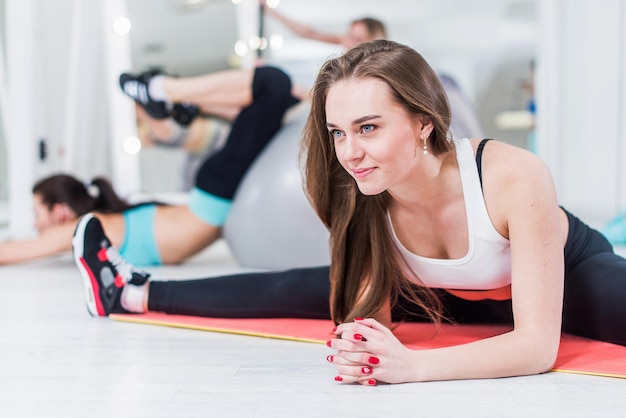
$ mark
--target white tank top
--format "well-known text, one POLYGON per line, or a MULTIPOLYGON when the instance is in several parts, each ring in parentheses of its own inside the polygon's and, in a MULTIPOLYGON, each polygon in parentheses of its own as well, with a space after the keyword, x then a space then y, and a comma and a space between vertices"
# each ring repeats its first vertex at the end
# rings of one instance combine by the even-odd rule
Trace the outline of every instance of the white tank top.
POLYGON ((469 140, 466 138, 454 140, 460 173, 465 204, 468 229, 469 247, 467 254, 460 259, 436 259, 423 257, 412 253, 401 244, 394 230, 388 213, 387 216, 392 238, 404 262, 400 259, 400 265, 409 281, 416 282, 415 274, 426 287, 466 290, 491 290, 501 288, 511 284, 511 257, 509 241, 497 232, 490 219, 485 204, 473 150, 469 140))

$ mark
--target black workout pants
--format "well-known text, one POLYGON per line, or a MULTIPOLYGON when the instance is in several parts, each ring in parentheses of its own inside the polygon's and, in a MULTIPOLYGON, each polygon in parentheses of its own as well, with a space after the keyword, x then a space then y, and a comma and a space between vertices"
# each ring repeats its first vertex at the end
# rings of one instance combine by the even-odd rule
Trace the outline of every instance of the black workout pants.
MULTIPOLYGON (((180 314, 219 317, 268 317, 329 318, 329 268, 325 266, 276 272, 250 273, 214 278, 181 281, 151 282, 149 297, 149 310, 180 314)), ((611 246, 602 235, 568 213, 570 230, 565 248, 565 287, 563 317, 563 330, 569 333, 599 340, 626 345, 626 260, 613 253, 611 246)), ((470 301, 456 297, 441 289, 440 294, 448 317, 458 323, 513 323, 511 301, 470 301)), ((400 300, 401 309, 394 309, 394 319, 420 320, 424 317, 418 308, 400 300), (403 313, 407 308, 413 313, 408 317, 403 313)))
POLYGON ((289 77, 280 69, 273 67, 259 67, 255 69, 252 86, 253 103, 242 110, 233 122, 229 135, 223 148, 207 159, 201 166, 197 172, 195 186, 200 189, 215 196, 230 200, 232 199, 239 184, 250 166, 280 128, 287 109, 299 101, 291 95, 291 82, 289 77))

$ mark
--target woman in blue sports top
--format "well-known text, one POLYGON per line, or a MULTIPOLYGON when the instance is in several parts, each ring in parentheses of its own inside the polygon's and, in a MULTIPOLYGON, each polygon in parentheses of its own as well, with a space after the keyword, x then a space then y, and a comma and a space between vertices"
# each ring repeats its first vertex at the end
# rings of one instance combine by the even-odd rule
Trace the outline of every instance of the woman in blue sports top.
POLYGON ((303 138, 306 190, 314 208, 331 233, 331 266, 327 267, 238 275, 215 279, 162 282, 148 280, 148 275, 119 260, 97 260, 95 255, 106 238, 98 224, 89 217, 80 222, 75 239, 75 256, 91 298, 99 302, 98 310, 88 304, 93 315, 151 310, 196 315, 241 317, 252 316, 331 317, 337 325, 328 346, 337 352, 327 358, 337 369, 336 381, 366 385, 439 380, 486 378, 535 374, 550 370, 556 358, 562 331, 626 346, 626 260, 614 254, 607 240, 558 205, 551 175, 545 165, 532 153, 500 142, 449 138, 450 112, 447 99, 435 72, 414 49, 389 41, 374 41, 354 48, 322 65, 312 92, 311 110, 303 138), (417 318, 439 321, 511 323, 514 329, 501 335, 453 347, 422 350, 410 350, 395 337, 390 324, 407 312, 417 318), (88 278, 105 265, 117 273, 126 285, 115 290, 99 279, 94 287, 88 278))

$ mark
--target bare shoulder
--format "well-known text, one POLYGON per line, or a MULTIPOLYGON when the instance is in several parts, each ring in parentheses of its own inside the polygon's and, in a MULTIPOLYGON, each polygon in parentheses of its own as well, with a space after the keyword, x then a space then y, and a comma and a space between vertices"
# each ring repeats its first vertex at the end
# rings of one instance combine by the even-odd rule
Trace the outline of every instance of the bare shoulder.
MULTIPOLYGON (((525 149, 497 140, 491 140, 485 145, 482 155, 482 162, 483 182, 492 183, 496 184, 502 182, 518 182, 526 183, 530 180, 541 180, 552 182, 551 175, 547 166, 539 157, 525 149)), ((471 139, 470 141, 474 149, 477 149, 481 139, 471 139)))
MULTIPOLYGON (((509 237, 509 228, 511 220, 515 218, 531 219, 530 212, 543 214, 547 219, 559 209, 553 180, 547 165, 537 156, 526 150, 500 141, 492 140, 485 145, 482 156, 482 170, 483 192, 486 206, 492 222, 498 231, 505 237, 509 237)), ((481 140, 471 140, 472 145, 475 150, 481 140)))

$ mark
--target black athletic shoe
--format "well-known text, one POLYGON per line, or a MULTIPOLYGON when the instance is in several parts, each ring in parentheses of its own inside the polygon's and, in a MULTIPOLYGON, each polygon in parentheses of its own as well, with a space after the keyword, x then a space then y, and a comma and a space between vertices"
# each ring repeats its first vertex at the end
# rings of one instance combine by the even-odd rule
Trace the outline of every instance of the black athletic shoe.
POLYGON ((156 119, 164 119, 170 117, 168 107, 165 101, 160 101, 152 99, 150 95, 148 86, 151 78, 162 73, 160 71, 154 70, 135 75, 128 73, 121 74, 119 78, 119 83, 122 90, 126 95, 130 97, 143 107, 150 116, 156 119))
POLYGON ((74 260, 81 274, 84 286, 87 309, 92 316, 106 316, 112 313, 128 313, 122 307, 120 301, 123 288, 128 283, 139 285, 144 284, 150 276, 148 273, 136 268, 122 259, 118 252, 111 244, 106 236, 99 220, 91 214, 86 214, 79 220, 72 241, 74 260))
POLYGON ((188 126, 199 113, 199 107, 195 105, 186 103, 177 103, 173 105, 170 115, 176 122, 183 126, 188 126))

